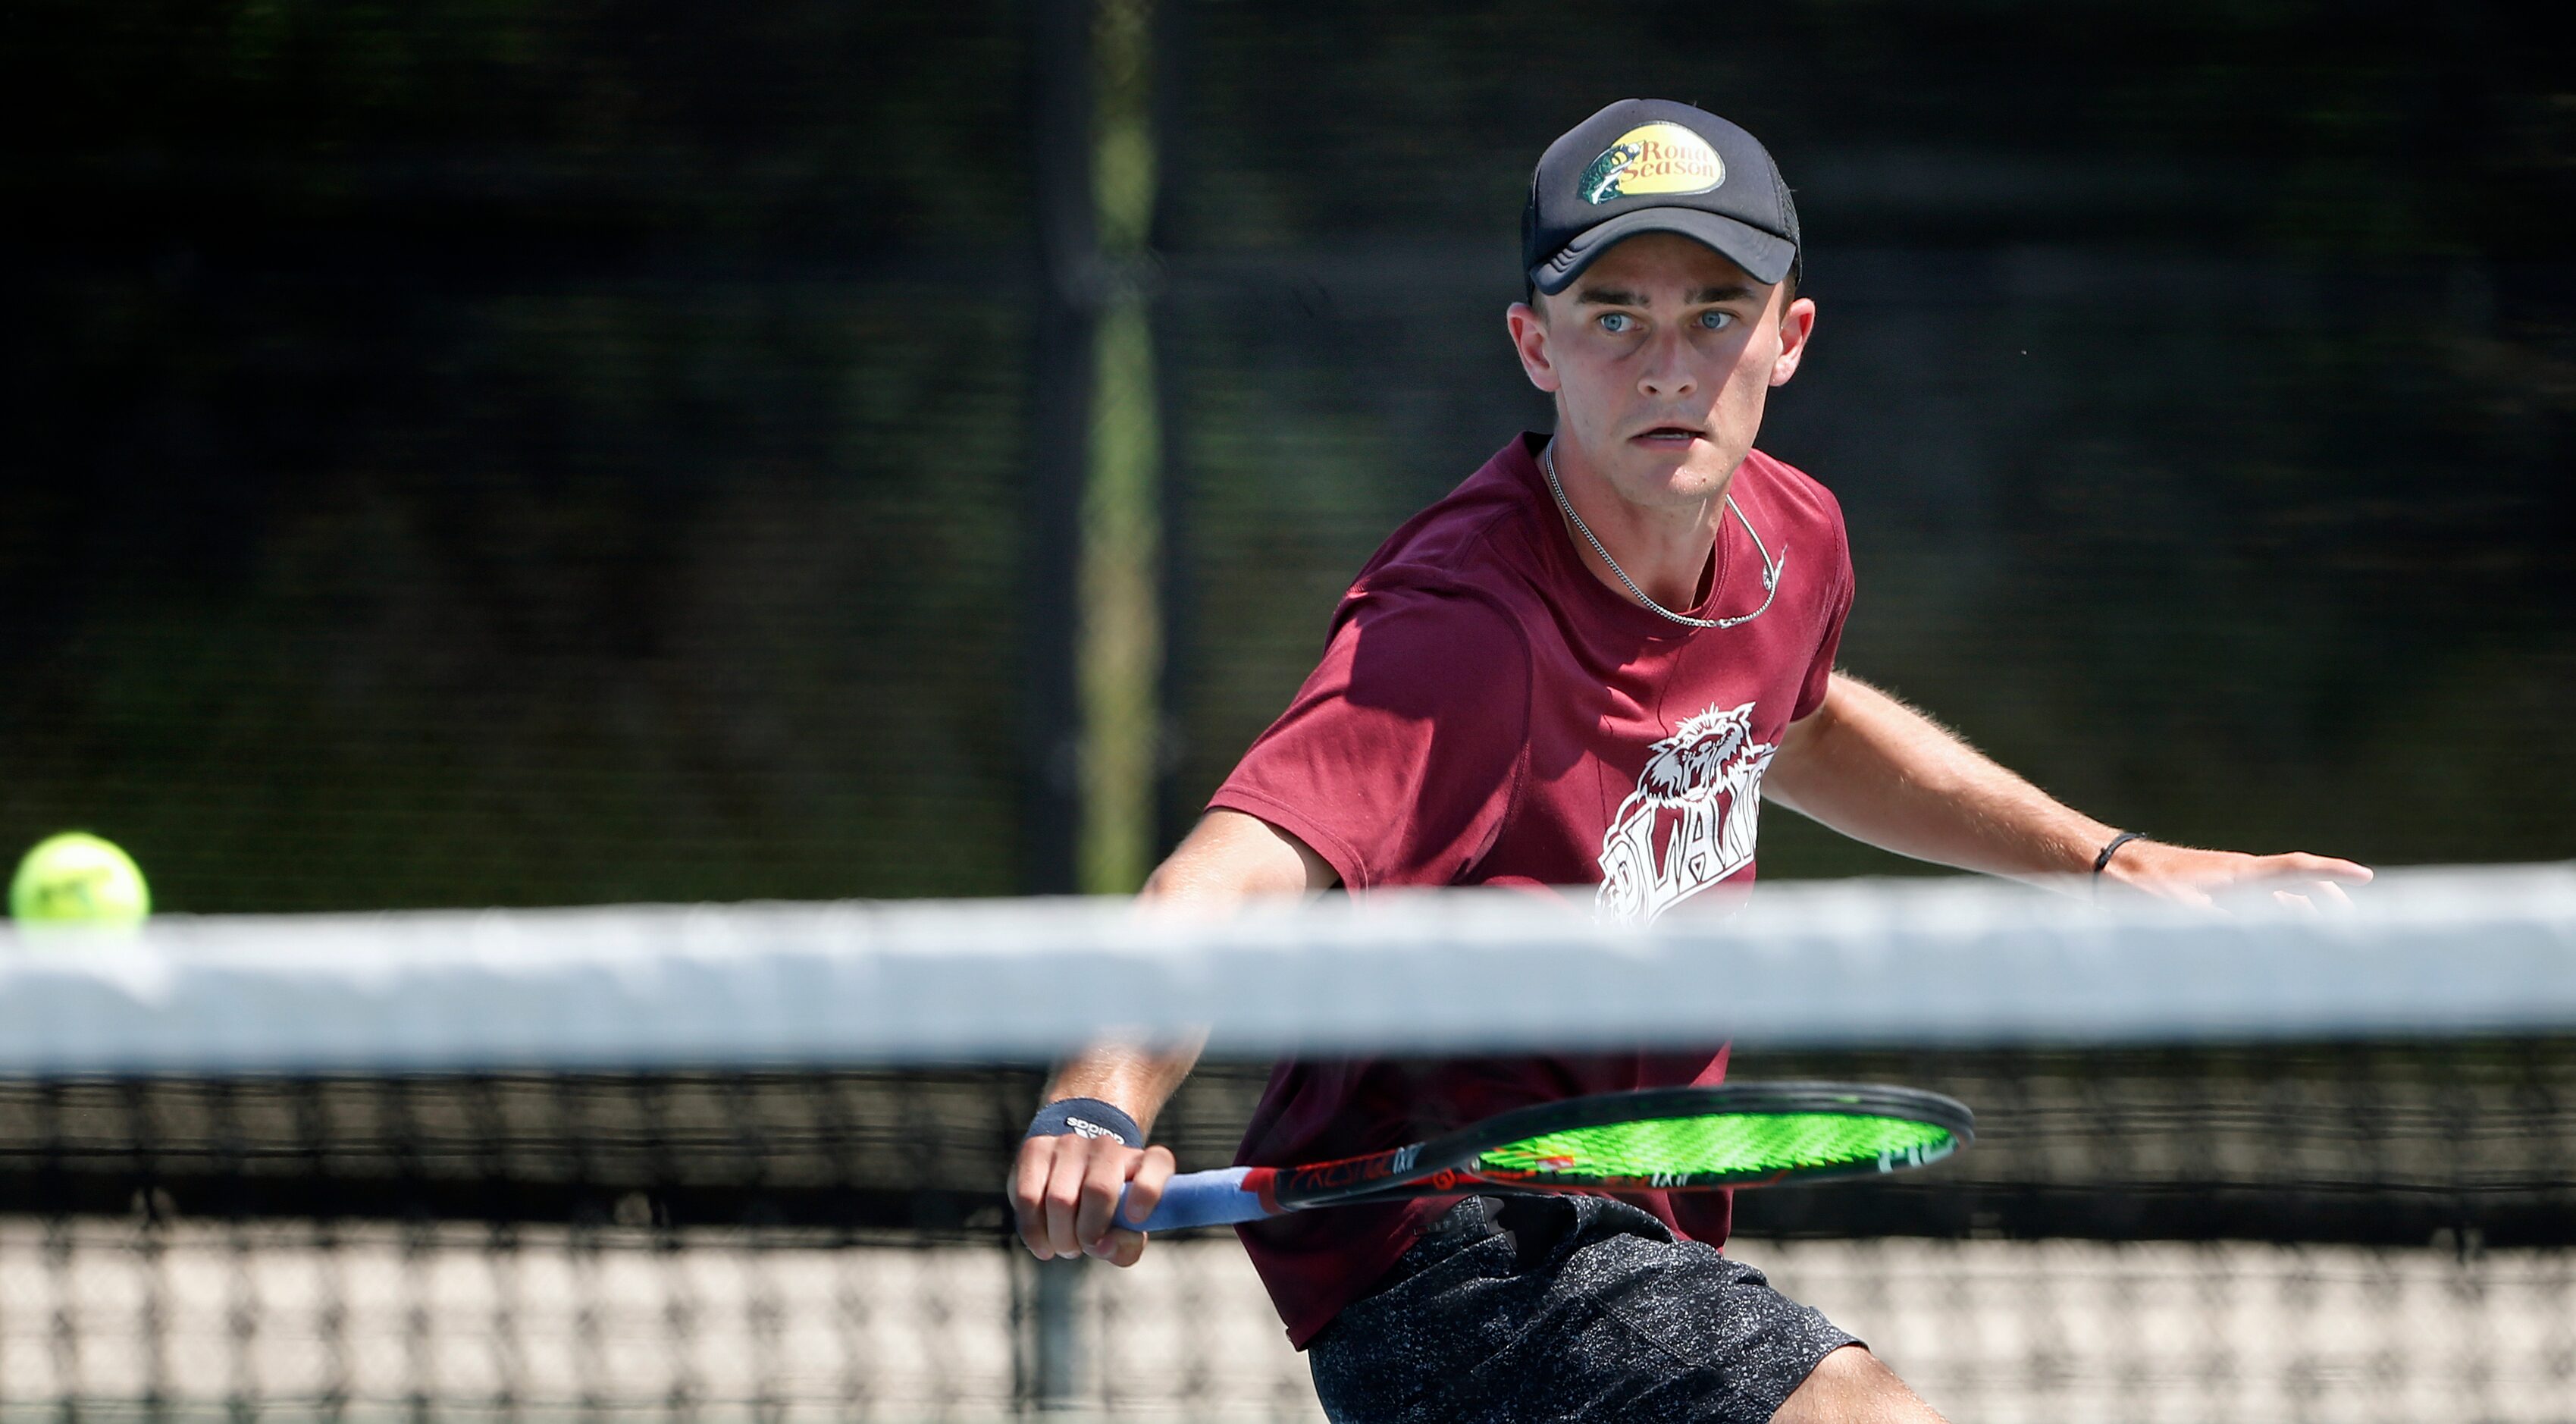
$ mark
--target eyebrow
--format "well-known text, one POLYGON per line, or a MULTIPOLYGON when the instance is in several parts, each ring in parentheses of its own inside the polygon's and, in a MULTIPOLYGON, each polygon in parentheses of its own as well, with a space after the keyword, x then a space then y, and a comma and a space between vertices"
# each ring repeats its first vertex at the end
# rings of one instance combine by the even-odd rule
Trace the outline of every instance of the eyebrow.
MULTIPOLYGON (((1576 304, 1641 307, 1651 305, 1641 294, 1625 289, 1602 287, 1591 287, 1578 292, 1575 297, 1576 304)), ((1707 286, 1690 294, 1687 304, 1702 305, 1753 299, 1759 295, 1757 289, 1741 284, 1707 286)))

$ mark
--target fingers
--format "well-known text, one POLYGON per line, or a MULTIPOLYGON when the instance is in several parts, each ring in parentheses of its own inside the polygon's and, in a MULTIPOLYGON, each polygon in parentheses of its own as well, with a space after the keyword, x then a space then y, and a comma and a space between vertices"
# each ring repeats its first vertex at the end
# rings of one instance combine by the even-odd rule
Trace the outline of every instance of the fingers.
POLYGON ((2271 893, 2275 902, 2295 909, 2305 916, 2313 917, 2350 912, 2356 907, 2340 883, 2329 880, 2302 882, 2295 888, 2275 889, 2271 893))
MULTIPOLYGON (((1106 1140, 1067 1134, 1053 1140, 1059 1143, 1045 1198, 1046 1244, 1053 1257, 1072 1257, 1081 1254, 1084 1238, 1079 1229, 1079 1218, 1090 1181, 1093 1158, 1106 1140)), ((1118 1144, 1108 1144, 1115 1151, 1118 1144)))
POLYGON ((2371 869, 2350 861, 2301 853, 2264 857, 2261 862, 2266 878, 2276 883, 2270 894, 2274 902, 2292 907, 2305 914, 2341 913, 2355 908, 2344 885, 2368 883, 2373 877, 2371 869), (2290 886, 2278 886, 2280 880, 2298 882, 2290 886))
POLYGON ((1073 1226, 1082 1250, 1096 1256, 1107 1256, 1113 1217, 1130 1180, 1140 1168, 1144 1154, 1115 1143, 1097 1141, 1085 1172, 1073 1226))
POLYGON ((1117 1205, 1121 1198, 1113 1198, 1114 1211, 1106 1236, 1086 1247, 1092 1254, 1123 1268, 1137 1263, 1149 1238, 1129 1224, 1149 1218, 1177 1164, 1169 1150, 1160 1146, 1149 1146, 1135 1165, 1133 1177, 1123 1183, 1123 1209, 1117 1205))
POLYGON ((1015 1162, 1010 1191, 1021 1239, 1041 1261, 1089 1254, 1129 1266, 1139 1258, 1147 1238, 1142 1232, 1113 1227, 1112 1217, 1132 1178, 1139 1183, 1127 1215, 1138 1220, 1151 1213, 1177 1164, 1168 1149, 1156 1146, 1140 1152, 1111 1139, 1069 1134, 1025 1140, 1015 1162))
POLYGON ((1017 1154, 1009 1190, 1019 1232, 1025 1245, 1041 1260, 1053 1257, 1044 1222, 1045 1210, 1044 1200, 1054 1164, 1056 1147, 1063 1139, 1052 1137, 1032 1137, 1023 1141, 1017 1154))
POLYGON ((2286 890, 2274 890, 2271 897, 2275 903, 2289 908, 2307 917, 2317 917, 2320 913, 2316 905, 2307 894, 2286 890))
POLYGON ((1146 1148, 1126 1190, 1127 1207, 1117 1225, 1124 1226, 1146 1219, 1159 1204, 1162 1193, 1176 1170, 1176 1159, 1168 1149, 1158 1145, 1146 1148))
POLYGON ((1145 1233, 1122 1229, 1113 1229, 1093 1254, 1115 1266, 1122 1268, 1133 1266, 1140 1259, 1149 1238, 1145 1233))
POLYGON ((2370 868, 2351 861, 2302 853, 2291 853, 2267 858, 2275 872, 2292 878, 2307 879, 2333 883, 2366 884, 2374 878, 2374 873, 2370 868))
POLYGON ((1066 1134, 1025 1140, 1021 1150, 1020 1170, 1014 1181, 1015 1204, 1019 1210, 1023 1240, 1040 1260, 1081 1255, 1085 1239, 1076 1228, 1095 1155, 1132 1152, 1115 1141, 1066 1134))

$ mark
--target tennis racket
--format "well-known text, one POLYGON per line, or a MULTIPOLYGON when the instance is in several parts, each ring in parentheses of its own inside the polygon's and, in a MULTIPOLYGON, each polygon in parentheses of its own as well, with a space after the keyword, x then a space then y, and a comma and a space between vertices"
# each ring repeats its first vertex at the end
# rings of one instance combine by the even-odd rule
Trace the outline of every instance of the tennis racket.
MULTIPOLYGON (((1315 1207, 1477 1191, 1696 1190, 1873 1175, 1927 1165, 1973 1141, 1973 1114, 1965 1105, 1941 1095, 1898 1087, 1814 1082, 1773 1082, 1659 1089, 1588 1096, 1514 1109, 1434 1139, 1361 1157, 1288 1168, 1244 1167, 1175 1175, 1140 1229, 1146 1232, 1245 1222, 1315 1207)), ((1116 1221, 1128 1224, 1123 1196, 1116 1221)))

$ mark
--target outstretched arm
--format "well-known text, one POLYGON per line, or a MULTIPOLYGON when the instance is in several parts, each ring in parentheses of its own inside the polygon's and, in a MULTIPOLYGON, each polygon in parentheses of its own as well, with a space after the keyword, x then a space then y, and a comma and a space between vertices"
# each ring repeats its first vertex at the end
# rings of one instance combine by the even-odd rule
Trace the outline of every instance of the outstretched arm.
MULTIPOLYGON (((1131 1215, 1139 1219, 1153 1209, 1176 1164, 1169 1150, 1158 1145, 1138 1151, 1113 1138, 1070 1134, 1025 1140, 1016 1161, 1010 1191, 1022 1239, 1040 1259, 1090 1254, 1131 1266, 1144 1250, 1143 1234, 1111 1225, 1112 1214, 1132 1180, 1131 1215)), ((1303 893, 1328 888, 1338 879, 1327 863, 1296 838, 1252 816, 1222 809, 1210 812, 1149 879, 1139 899, 1218 906, 1254 896, 1303 893)), ((1155 1048, 1118 1044, 1096 1045, 1062 1065, 1043 1096, 1050 1103, 1069 1098, 1094 1098, 1124 1110, 1144 1132, 1194 1065, 1201 1043, 1155 1048)))
MULTIPOLYGON (((2001 876, 2056 883, 2087 874, 2117 830, 2058 802, 1920 713, 1866 683, 1836 673, 1821 707, 1788 729, 1764 781, 1764 796, 1857 839, 1911 857, 2001 876)), ((2341 899, 2341 884, 2367 882, 2372 872, 2352 862, 2301 853, 2259 856, 2134 840, 2119 848, 2104 878, 2167 899, 2202 905, 2230 886, 2267 883, 2284 896, 2341 899)))

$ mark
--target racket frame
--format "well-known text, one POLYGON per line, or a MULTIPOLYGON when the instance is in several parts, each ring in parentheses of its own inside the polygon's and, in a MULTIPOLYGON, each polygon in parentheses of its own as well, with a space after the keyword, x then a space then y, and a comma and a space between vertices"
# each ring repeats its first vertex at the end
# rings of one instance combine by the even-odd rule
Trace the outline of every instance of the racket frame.
POLYGON ((1262 1216, 1332 1205, 1474 1192, 1706 1190, 1875 1175, 1930 1164, 1974 1141, 1974 1115, 1964 1104, 1940 1094, 1893 1086, 1809 1081, 1781 1081, 1651 1089, 1593 1095, 1513 1109, 1438 1137, 1377 1153, 1286 1168, 1237 1168, 1223 1174, 1235 1189, 1257 1198, 1262 1216), (1915 1149, 1844 1163, 1770 1171, 1611 1177, 1479 1169, 1482 1154, 1529 1138, 1612 1124, 1743 1113, 1893 1117, 1947 1130, 1950 1140, 1934 1150, 1915 1149))

